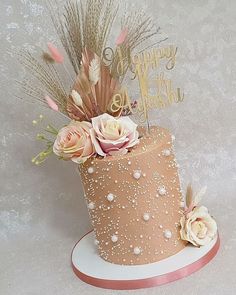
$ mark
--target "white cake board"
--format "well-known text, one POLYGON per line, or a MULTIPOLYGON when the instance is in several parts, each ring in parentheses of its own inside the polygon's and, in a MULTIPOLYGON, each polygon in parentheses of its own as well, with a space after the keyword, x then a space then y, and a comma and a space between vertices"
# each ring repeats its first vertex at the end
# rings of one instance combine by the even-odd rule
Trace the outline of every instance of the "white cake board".
POLYGON ((199 248, 189 245, 179 252, 178 253, 159 262, 142 265, 133 265, 131 266, 114 264, 107 262, 100 257, 94 244, 94 233, 91 231, 81 238, 74 248, 71 256, 72 266, 75 273, 80 279, 89 284, 102 288, 120 290, 127 290, 145 288, 161 285, 183 278, 200 269, 216 256, 220 244, 220 240, 218 235, 210 244, 199 248))

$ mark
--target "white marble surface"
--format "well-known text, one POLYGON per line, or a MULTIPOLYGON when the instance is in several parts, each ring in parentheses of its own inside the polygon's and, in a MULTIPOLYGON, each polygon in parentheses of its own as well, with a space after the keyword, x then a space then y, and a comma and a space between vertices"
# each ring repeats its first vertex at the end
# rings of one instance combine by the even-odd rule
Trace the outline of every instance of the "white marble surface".
POLYGON ((16 52, 21 46, 30 47, 36 44, 43 47, 48 40, 54 40, 55 36, 41 1, 31 0, 0 0, 0 89, 1 93, 0 106, 0 231, 0 294, 9 295, 24 295, 127 294, 153 295, 157 294, 194 295, 208 294, 213 295, 226 294, 235 294, 236 286, 235 273, 236 229, 235 225, 236 193, 235 185, 236 177, 236 93, 236 2, 232 0, 177 0, 157 0, 133 1, 133 5, 139 4, 148 8, 169 37, 169 42, 176 44, 179 48, 176 68, 173 73, 173 77, 179 85, 185 89, 186 100, 182 104, 151 115, 158 124, 170 128, 176 136, 176 148, 177 158, 180 165, 183 186, 192 180, 196 188, 203 184, 208 184, 208 192, 204 201, 218 222, 222 243, 219 254, 212 262, 199 272, 180 281, 161 287, 128 292, 104 290, 87 285, 76 278, 70 267, 70 252, 76 241, 91 228, 83 198, 81 184, 74 164, 61 162, 52 158, 40 168, 31 165, 31 158, 40 148, 34 138, 37 132, 30 122, 43 112, 48 119, 56 122, 60 126, 58 117, 34 104, 24 103, 13 96, 15 91, 14 79, 22 76, 23 72, 9 52, 16 52))

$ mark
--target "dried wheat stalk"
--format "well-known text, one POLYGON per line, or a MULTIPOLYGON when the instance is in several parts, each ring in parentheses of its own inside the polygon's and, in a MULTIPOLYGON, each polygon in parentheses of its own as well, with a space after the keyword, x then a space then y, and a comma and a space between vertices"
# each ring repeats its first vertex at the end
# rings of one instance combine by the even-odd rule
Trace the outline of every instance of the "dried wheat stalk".
POLYGON ((57 103, 62 113, 66 114, 67 92, 63 83, 60 78, 59 74, 56 69, 54 65, 49 63, 43 63, 37 60, 29 51, 23 51, 18 54, 20 63, 25 67, 31 76, 33 80, 27 80, 23 82, 23 89, 26 94, 39 100, 44 102, 44 96, 46 93, 52 96, 57 103), (42 86, 45 90, 43 95, 42 86))
MULTIPOLYGON (((147 41, 151 41, 153 37, 157 36, 160 31, 160 27, 156 27, 154 23, 152 18, 148 16, 143 12, 136 11, 129 13, 125 14, 121 21, 121 25, 122 29, 126 28, 128 31, 128 35, 125 42, 120 46, 120 50, 123 58, 124 66, 124 72, 122 76, 117 72, 118 63, 120 62, 120 58, 117 49, 114 53, 113 61, 111 67, 111 72, 114 77, 120 78, 120 82, 122 81, 130 65, 131 59, 131 54, 147 41)), ((160 43, 167 39, 163 39, 152 43, 152 44, 147 47, 160 43)), ((140 51, 142 51, 148 47, 145 48, 140 51)))
POLYGON ((118 8, 114 0, 108 0, 104 1, 100 0, 87 0, 85 4, 82 4, 82 1, 70 0, 67 1, 64 7, 62 17, 61 14, 59 5, 57 1, 48 0, 48 5, 50 12, 52 21, 64 48, 67 53, 76 74, 79 74, 80 64, 82 57, 82 53, 85 48, 88 48, 100 57, 101 57, 102 53, 114 21, 118 8))
POLYGON ((32 80, 25 80, 21 84, 26 95, 39 101, 45 103, 44 97, 46 93, 54 99, 59 108, 60 112, 74 118, 90 120, 91 117, 106 111, 113 94, 120 90, 120 84, 129 68, 132 52, 159 33, 160 28, 156 28, 151 18, 147 16, 142 12, 127 13, 122 19, 121 24, 122 29, 126 28, 129 31, 125 42, 119 46, 120 51, 124 62, 124 74, 117 73, 117 67, 120 61, 120 55, 117 49, 114 50, 112 63, 108 67, 102 63, 103 56, 114 21, 118 11, 118 6, 116 0, 88 0, 84 2, 76 0, 67 0, 65 4, 62 13, 58 0, 46 0, 54 26, 76 74, 77 78, 75 82, 75 87, 83 101, 84 107, 84 111, 74 103, 70 94, 71 86, 67 87, 58 72, 51 56, 47 52, 43 52, 41 62, 30 53, 26 51, 19 54, 20 61, 32 76, 32 80), (94 79, 89 80, 89 74, 84 75, 82 71, 92 66, 97 72, 94 79), (91 56, 97 56, 101 62, 100 74, 92 62, 91 56))

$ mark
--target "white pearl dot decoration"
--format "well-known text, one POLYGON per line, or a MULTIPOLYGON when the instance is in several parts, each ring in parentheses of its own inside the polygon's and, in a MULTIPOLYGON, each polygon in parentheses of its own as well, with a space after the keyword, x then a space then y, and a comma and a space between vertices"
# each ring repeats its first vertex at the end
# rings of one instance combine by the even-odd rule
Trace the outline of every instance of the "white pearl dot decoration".
POLYGON ((163 187, 159 187, 158 190, 159 195, 163 196, 166 195, 166 190, 164 186, 163 187))
POLYGON ((93 174, 94 172, 94 168, 93 167, 89 167, 87 171, 88 171, 89 174, 93 174))
POLYGON ((148 213, 144 213, 143 216, 144 221, 148 221, 150 219, 150 215, 148 213))
POLYGON ((174 140, 176 139, 174 135, 171 135, 171 136, 172 141, 176 141, 174 140))
POLYGON ((106 198, 108 198, 106 199, 110 202, 114 201, 114 195, 111 193, 109 193, 106 198))
POLYGON ((99 242, 96 238, 94 241, 95 246, 96 245, 100 244, 99 243, 99 242))
POLYGON ((165 230, 164 233, 164 237, 168 239, 170 239, 172 236, 172 232, 169 230, 165 230))
POLYGON ((139 178, 140 180, 141 175, 141 171, 140 170, 136 170, 134 171, 133 172, 133 177, 138 180, 139 178))
POLYGON ((88 205, 88 209, 92 210, 95 209, 95 206, 94 202, 90 202, 88 205))
POLYGON ((139 247, 135 247, 133 250, 133 252, 135 255, 139 255, 141 253, 141 249, 139 247))
POLYGON ((115 243, 119 240, 118 239, 117 235, 112 235, 111 239, 113 243, 115 243))
POLYGON ((171 155, 171 151, 168 149, 166 149, 162 151, 162 155, 167 157, 171 155))

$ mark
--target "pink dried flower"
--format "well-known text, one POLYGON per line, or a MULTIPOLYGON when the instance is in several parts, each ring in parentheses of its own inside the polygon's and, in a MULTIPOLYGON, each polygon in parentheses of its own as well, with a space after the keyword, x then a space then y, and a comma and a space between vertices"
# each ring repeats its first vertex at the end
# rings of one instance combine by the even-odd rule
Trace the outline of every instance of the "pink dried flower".
POLYGON ((47 94, 45 97, 45 99, 48 105, 52 110, 57 111, 59 110, 58 105, 53 101, 55 100, 51 99, 47 94))
POLYGON ((116 44, 117 46, 122 45, 125 41, 127 37, 128 33, 128 29, 126 28, 124 28, 120 33, 116 40, 116 44))
POLYGON ((50 51, 51 56, 54 60, 55 62, 59 63, 63 63, 64 59, 63 55, 59 52, 59 51, 53 44, 49 42, 47 45, 48 46, 48 50, 50 51))

